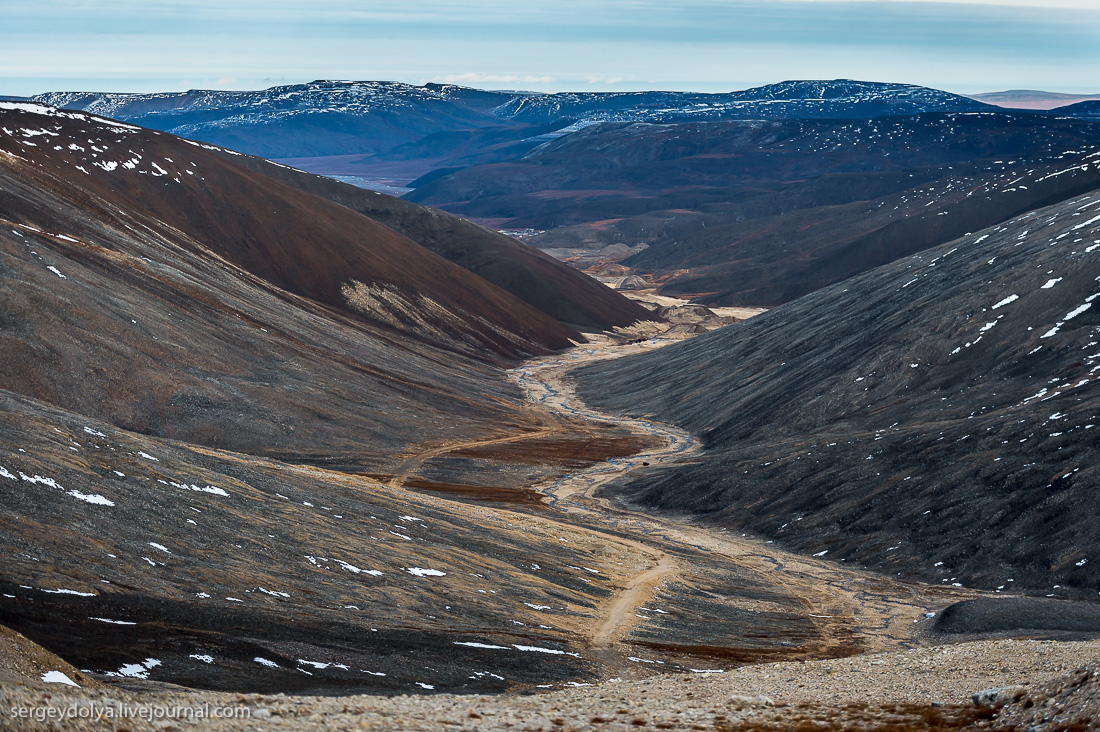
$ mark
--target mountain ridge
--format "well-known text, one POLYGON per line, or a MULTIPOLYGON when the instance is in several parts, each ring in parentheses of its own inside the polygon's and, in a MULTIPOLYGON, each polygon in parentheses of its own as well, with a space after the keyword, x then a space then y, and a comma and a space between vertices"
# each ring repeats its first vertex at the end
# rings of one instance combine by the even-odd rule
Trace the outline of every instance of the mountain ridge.
POLYGON ((320 81, 247 92, 220 92, 208 90, 151 94, 54 92, 37 95, 32 100, 62 108, 88 111, 269 158, 328 156, 354 153, 373 154, 447 130, 540 124, 552 121, 668 121, 692 119, 803 117, 868 117, 924 111, 981 110, 989 107, 964 97, 922 87, 847 80, 827 82, 790 82, 723 94, 680 92, 590 92, 578 93, 492 92, 451 85, 427 84, 421 87, 397 82, 320 81), (813 98, 797 97, 798 93, 819 95, 813 98))

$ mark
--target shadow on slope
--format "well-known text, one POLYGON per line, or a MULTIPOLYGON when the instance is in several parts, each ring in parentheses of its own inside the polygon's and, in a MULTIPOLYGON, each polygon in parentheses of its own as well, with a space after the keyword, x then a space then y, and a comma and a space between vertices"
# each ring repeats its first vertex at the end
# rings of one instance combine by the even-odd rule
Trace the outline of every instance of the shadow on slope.
POLYGON ((1093 301, 1100 296, 1100 195, 1093 194, 1024 215, 1007 223, 896 262, 809 295, 750 320, 653 353, 580 369, 580 394, 591 403, 632 413, 656 414, 702 436, 706 458, 615 487, 614 492, 649 507, 692 512, 728 527, 762 533, 804 552, 934 582, 1078 597, 1094 597, 1099 565, 1087 548, 1100 545, 1100 530, 1090 510, 1100 477, 1100 382, 1100 312, 1093 301))

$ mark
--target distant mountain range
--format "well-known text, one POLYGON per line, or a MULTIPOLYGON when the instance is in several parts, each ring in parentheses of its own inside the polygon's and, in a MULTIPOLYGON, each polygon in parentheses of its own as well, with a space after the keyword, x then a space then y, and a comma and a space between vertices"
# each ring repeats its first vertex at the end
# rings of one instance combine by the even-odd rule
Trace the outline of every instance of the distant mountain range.
MULTIPOLYGON (((1100 566, 1093 552, 1100 543, 1100 525, 1094 519, 1095 488, 1100 478, 1100 192, 1034 211, 833 285, 746 321, 649 354, 585 367, 577 372, 582 397, 604 407, 673 421, 703 438, 704 455, 614 488, 615 493, 647 507, 692 512, 728 529, 753 532, 810 554, 924 581, 1095 599, 1100 566)), ((1045 175, 1069 174, 1083 162, 1073 160, 1045 175)))
POLYGON ((1014 109, 1049 110, 1056 109, 1063 109, 1069 105, 1091 100, 1100 100, 1100 94, 1069 94, 1032 90, 1011 90, 1007 91, 968 95, 967 97, 983 103, 1014 109))
MULTIPOLYGON (((616 261, 654 279, 665 293, 723 305, 772 306, 883 263, 1100 185, 1095 169, 1086 165, 1075 175, 1043 178, 1043 169, 1100 147, 1097 101, 1062 106, 1053 113, 1009 111, 972 99, 918 86, 835 80, 786 82, 725 94, 669 92, 559 93, 494 92, 449 85, 322 81, 249 92, 196 91, 166 94, 46 94, 35 99, 62 107, 86 110, 283 161, 305 170, 412 188, 404 197, 500 228, 543 232, 527 241, 562 258, 586 261, 616 261)), ((474 255, 495 282, 533 302, 549 303, 547 294, 535 294, 529 269, 506 272, 488 256, 474 255)), ((372 216, 374 197, 311 182, 308 188, 372 216)), ((1033 92, 1009 92, 989 97, 996 102, 1038 98, 1071 102, 1068 96, 1033 92)), ((554 316, 579 325, 591 324, 591 314, 557 309, 554 316)), ((283 172, 284 180, 300 187, 306 179, 283 172)), ((385 224, 403 216, 390 203, 385 224)), ((434 237, 439 242, 457 241, 450 235, 434 237)))
POLYGON ((272 159, 375 154, 440 133, 510 127, 519 139, 559 134, 570 124, 603 121, 677 122, 726 119, 861 118, 932 111, 976 111, 987 106, 961 96, 917 86, 839 80, 831 82, 795 81, 724 94, 675 92, 573 93, 493 92, 437 83, 418 86, 394 82, 318 81, 257 91, 232 92, 195 90, 177 93, 141 94, 68 92, 37 95, 34 101, 67 109, 79 109, 272 159), (547 123, 559 129, 548 133, 536 128, 547 123))

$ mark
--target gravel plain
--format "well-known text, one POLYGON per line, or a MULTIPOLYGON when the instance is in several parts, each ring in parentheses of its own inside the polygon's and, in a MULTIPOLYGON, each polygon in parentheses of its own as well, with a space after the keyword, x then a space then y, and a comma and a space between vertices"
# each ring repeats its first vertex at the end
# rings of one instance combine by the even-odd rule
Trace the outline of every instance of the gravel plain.
MULTIPOLYGON (((78 688, 42 682, 32 676, 49 670, 49 654, 37 654, 33 672, 24 662, 16 674, 6 660, 0 668, 0 728, 24 730, 254 729, 349 730, 633 730, 648 729, 701 730, 877 730, 1007 728, 1028 716, 1024 729, 1090 729, 1094 723, 1076 727, 1052 724, 1058 709, 1065 719, 1091 715, 1066 701, 1067 689, 1090 687, 1093 703, 1098 700, 1096 676, 1079 670, 1100 657, 1100 640, 1065 642, 1030 640, 979 641, 828 660, 752 665, 716 673, 657 676, 548 690, 526 689, 498 696, 414 695, 390 696, 301 697, 207 692, 129 681, 127 687, 78 688), (1002 694, 997 705, 976 706, 972 696, 979 691, 1016 686, 1002 694), (227 719, 213 717, 222 709, 238 717, 227 719)), ((4 659, 14 657, 5 647, 4 659)))

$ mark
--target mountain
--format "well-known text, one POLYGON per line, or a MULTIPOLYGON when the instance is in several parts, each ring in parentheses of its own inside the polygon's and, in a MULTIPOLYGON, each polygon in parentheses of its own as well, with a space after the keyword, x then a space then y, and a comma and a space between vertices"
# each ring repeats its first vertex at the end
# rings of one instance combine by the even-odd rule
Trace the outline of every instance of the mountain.
POLYGON ((1100 129, 1092 122, 999 112, 995 113, 927 114, 862 121, 812 120, 664 124, 614 123, 594 125, 546 144, 509 163, 474 166, 423 182, 406 198, 511 227, 545 231, 528 241, 560 256, 603 254, 657 280, 663 294, 697 296, 702 302, 725 305, 772 306, 870 268, 1100 185, 1100 170, 1086 162, 1068 174, 1047 176, 1097 148, 1100 129))
POLYGON ((782 191, 765 214, 754 216, 745 209, 760 211, 762 201, 727 207, 720 216, 715 205, 707 215, 681 215, 650 228, 663 234, 650 247, 621 261, 625 265, 648 272, 674 271, 660 291, 673 295, 692 295, 701 303, 727 305, 776 305, 869 269, 1051 203, 1100 187, 1100 167, 1092 149, 1082 152, 1070 150, 1058 156, 935 167, 911 174, 832 175, 782 191), (871 200, 858 200, 854 191, 877 193, 871 200))
POLYGON ((930 582, 1094 599, 1100 566, 1090 551, 1100 540, 1092 509, 1100 479, 1100 350, 1100 310, 1100 194, 1093 193, 1035 211, 824 288, 752 319, 649 354, 588 366, 577 372, 581 397, 598 406, 672 421, 702 437, 703 455, 611 489, 615 494, 650 509, 687 511, 730 529, 757 533, 802 552, 930 582))
MULTIPOLYGON (((537 415, 498 366, 526 353, 546 353, 580 334, 459 266, 354 211, 261 174, 236 154, 101 117, 27 103, 1 103, 0 113, 0 549, 6 558, 0 581, 0 622, 84 669, 135 685, 146 680, 238 691, 364 692, 485 691, 594 678, 596 663, 572 649, 595 608, 624 580, 606 547, 581 528, 546 523, 520 484, 634 448, 638 440, 611 427, 537 415), (405 480, 419 457, 443 444, 470 444, 538 433, 537 462, 521 449, 439 462, 429 474, 436 482, 405 480), (438 496, 435 488, 481 495, 478 507, 438 496), (508 501, 528 503, 528 513, 494 508, 508 501)), ((409 204, 401 211, 411 229, 420 210, 409 204)))
POLYGON ((562 118, 601 121, 673 122, 730 119, 861 119, 935 111, 952 112, 987 110, 987 106, 964 97, 921 86, 838 79, 830 81, 787 81, 730 93, 708 94, 684 92, 621 92, 617 93, 571 92, 516 96, 495 111, 498 116, 532 123, 547 122, 562 118))
POLYGON ((443 434, 481 434, 489 425, 523 421, 514 389, 485 362, 568 346, 578 333, 455 264, 359 214, 232 163, 236 157, 167 135, 100 118, 29 104, 6 104, 0 111, 0 215, 6 251, 3 388, 134 431, 251 453, 322 462, 337 454, 360 469, 383 467, 405 448, 443 434))
POLYGON ((394 82, 317 81, 307 84, 282 86, 260 91, 227 91, 197 90, 175 93, 137 94, 68 92, 37 95, 32 101, 63 108, 86 111, 268 158, 374 153, 443 129, 470 129, 499 123, 490 111, 510 97, 506 95, 451 86, 429 85, 420 87, 394 82))
POLYGON ((1100 95, 1074 94, 1057 93, 1035 90, 1008 90, 1008 91, 984 93, 964 96, 979 102, 996 106, 1014 109, 1049 110, 1063 108, 1068 105, 1085 101, 1100 99, 1100 95))
POLYGON ((269 162, 260 158, 237 156, 234 161, 299 189, 349 208, 394 231, 483 278, 551 317, 574 327, 603 330, 654 318, 653 313, 604 286, 594 279, 515 239, 440 210, 428 208, 390 196, 269 162))
POLYGON ((34 96, 37 102, 68 109, 87 111, 268 158, 295 159, 295 166, 319 173, 411 180, 431 170, 462 164, 462 160, 496 161, 573 130, 569 125, 611 120, 655 122, 716 119, 863 118, 928 111, 975 111, 989 108, 970 99, 923 87, 842 80, 827 82, 790 82, 723 94, 673 92, 579 93, 490 92, 451 85, 430 84, 415 86, 394 82, 318 80, 310 83, 239 92, 203 90, 153 94, 58 92, 34 96))
POLYGON ((1093 120, 1100 120, 1100 101, 1095 100, 1076 103, 1059 109, 1057 114, 1071 117, 1093 120))

